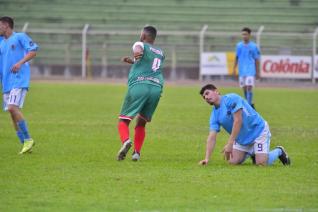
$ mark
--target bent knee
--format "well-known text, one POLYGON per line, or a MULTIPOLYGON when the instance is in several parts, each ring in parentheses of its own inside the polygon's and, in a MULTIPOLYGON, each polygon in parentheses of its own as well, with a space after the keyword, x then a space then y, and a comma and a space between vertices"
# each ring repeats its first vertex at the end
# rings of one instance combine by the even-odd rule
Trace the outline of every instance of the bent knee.
POLYGON ((239 165, 242 163, 240 162, 242 161, 238 160, 233 159, 235 160, 231 159, 227 162, 229 162, 229 164, 234 165, 239 165))
POLYGON ((256 154, 255 159, 255 164, 259 166, 266 166, 267 164, 268 157, 267 154, 256 154))
POLYGON ((254 163, 258 166, 266 166, 267 164, 267 160, 256 160, 256 163, 254 163))
POLYGON ((260 162, 255 164, 258 166, 267 166, 267 163, 265 162, 260 162))

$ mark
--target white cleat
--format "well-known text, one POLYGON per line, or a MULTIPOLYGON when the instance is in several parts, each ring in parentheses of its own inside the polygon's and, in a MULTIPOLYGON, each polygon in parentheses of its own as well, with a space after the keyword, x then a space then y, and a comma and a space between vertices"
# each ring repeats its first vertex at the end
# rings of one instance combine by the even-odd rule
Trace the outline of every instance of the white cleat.
POLYGON ((140 159, 140 153, 136 152, 134 152, 132 156, 132 161, 139 161, 140 159))

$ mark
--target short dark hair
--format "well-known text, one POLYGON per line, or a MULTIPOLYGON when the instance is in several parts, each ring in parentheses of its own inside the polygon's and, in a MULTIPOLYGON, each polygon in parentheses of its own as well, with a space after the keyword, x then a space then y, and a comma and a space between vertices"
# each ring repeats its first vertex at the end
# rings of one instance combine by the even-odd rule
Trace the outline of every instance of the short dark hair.
POLYGON ((244 32, 248 32, 248 34, 251 34, 252 30, 250 29, 251 28, 245 27, 240 31, 244 32))
POLYGON ((6 16, 4 16, 0 18, 0 22, 3 22, 8 24, 11 29, 15 28, 14 27, 14 22, 13 18, 6 16))
POLYGON ((201 97, 205 91, 206 90, 213 90, 213 91, 217 89, 216 86, 215 86, 212 84, 208 84, 204 86, 203 86, 200 91, 200 92, 201 97))
POLYGON ((157 33, 157 31, 155 27, 151 26, 147 26, 143 28, 143 31, 147 33, 148 36, 154 40, 155 40, 157 33))

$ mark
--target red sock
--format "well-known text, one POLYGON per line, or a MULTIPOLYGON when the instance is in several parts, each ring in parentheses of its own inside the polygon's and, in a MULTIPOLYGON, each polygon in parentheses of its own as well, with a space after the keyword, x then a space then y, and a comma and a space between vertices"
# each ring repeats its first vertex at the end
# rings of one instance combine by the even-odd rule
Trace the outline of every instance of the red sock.
POLYGON ((142 146, 144 142, 145 136, 145 127, 141 126, 137 126, 135 129, 135 134, 134 143, 135 151, 139 153, 140 153, 142 146))
POLYGON ((125 122, 121 121, 118 124, 118 130, 120 137, 121 142, 123 143, 129 139, 129 127, 125 122))

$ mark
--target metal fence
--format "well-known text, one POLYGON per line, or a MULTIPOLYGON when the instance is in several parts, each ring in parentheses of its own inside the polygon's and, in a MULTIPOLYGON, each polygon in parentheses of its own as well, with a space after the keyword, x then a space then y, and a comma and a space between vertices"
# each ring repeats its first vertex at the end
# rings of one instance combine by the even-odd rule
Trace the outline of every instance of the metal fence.
MULTIPOLYGON (((48 77, 56 75, 63 76, 66 78, 77 76, 83 78, 91 77, 114 78, 123 77, 127 76, 128 67, 120 62, 120 57, 131 54, 131 47, 133 43, 139 39, 140 30, 130 31, 112 31, 95 28, 90 28, 90 24, 85 24, 82 29, 38 29, 32 28, 30 24, 26 23, 21 31, 27 32, 34 40, 40 44, 41 49, 38 56, 32 63, 32 71, 34 75, 48 77)), ((200 53, 207 51, 214 51, 218 52, 222 51, 231 52, 235 51, 235 46, 237 42, 241 40, 240 32, 213 32, 208 30, 208 26, 204 25, 200 31, 159 31, 158 36, 157 45, 164 49, 166 56, 165 73, 166 77, 172 80, 188 78, 191 79, 200 79, 200 53)), ((315 56, 317 53, 317 44, 318 27, 313 33, 279 33, 267 32, 265 26, 260 26, 257 31, 253 34, 253 39, 257 43, 261 50, 262 54, 278 54, 315 56)))

